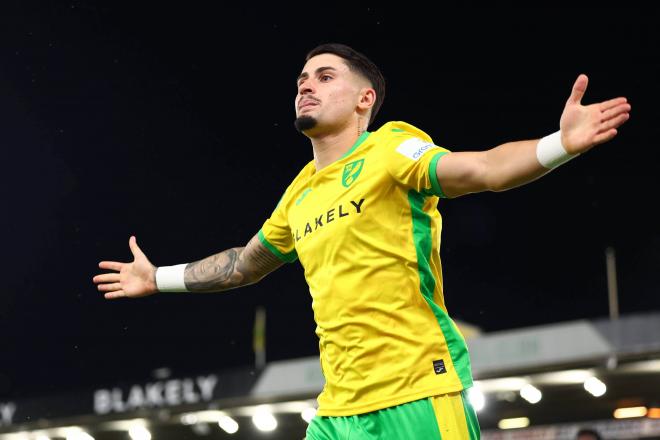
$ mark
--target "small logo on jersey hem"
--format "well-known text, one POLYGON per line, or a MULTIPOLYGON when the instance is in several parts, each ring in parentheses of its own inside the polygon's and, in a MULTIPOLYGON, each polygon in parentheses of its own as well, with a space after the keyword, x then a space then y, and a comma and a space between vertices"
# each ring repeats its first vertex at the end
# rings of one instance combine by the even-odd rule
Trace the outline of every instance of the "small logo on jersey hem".
POLYGON ((434 371, 436 375, 443 374, 447 372, 443 359, 439 360, 437 360, 433 361, 433 365, 434 371))
POLYGON ((364 158, 345 165, 343 172, 342 179, 342 186, 348 187, 355 182, 360 174, 363 168, 364 162, 364 158))

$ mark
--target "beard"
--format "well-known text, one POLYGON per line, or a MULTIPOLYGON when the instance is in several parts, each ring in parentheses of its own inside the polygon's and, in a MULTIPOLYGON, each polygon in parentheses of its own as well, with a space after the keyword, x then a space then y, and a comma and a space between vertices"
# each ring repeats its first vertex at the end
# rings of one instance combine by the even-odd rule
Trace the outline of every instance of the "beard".
POLYGON ((317 125, 318 121, 313 117, 305 115, 295 118, 294 125, 297 130, 302 133, 313 128, 317 125))

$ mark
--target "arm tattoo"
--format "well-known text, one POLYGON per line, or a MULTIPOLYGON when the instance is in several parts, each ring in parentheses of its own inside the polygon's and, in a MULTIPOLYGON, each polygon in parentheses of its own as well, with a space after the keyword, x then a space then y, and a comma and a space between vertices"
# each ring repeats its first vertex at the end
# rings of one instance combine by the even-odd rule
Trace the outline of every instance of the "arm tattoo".
POLYGON ((232 248, 198 261, 186 265, 184 278, 187 289, 193 292, 217 292, 255 283, 283 264, 280 260, 265 247, 255 235, 245 247, 232 248))

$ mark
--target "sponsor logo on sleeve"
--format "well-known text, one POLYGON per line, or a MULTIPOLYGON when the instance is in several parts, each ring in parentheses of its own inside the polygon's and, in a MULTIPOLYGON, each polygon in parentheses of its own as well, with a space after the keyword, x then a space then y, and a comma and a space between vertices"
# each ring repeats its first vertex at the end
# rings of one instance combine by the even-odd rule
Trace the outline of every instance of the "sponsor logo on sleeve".
POLYGON ((417 161, 426 153, 432 149, 439 148, 432 143, 423 140, 419 138, 411 138, 401 143, 396 149, 396 151, 410 159, 417 161))

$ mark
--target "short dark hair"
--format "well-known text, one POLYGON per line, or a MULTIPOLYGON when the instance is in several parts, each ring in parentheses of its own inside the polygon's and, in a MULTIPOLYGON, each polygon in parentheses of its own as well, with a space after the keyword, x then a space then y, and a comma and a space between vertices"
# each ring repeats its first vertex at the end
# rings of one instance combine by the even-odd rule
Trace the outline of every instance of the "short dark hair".
POLYGON ((598 432, 592 429, 585 428, 578 430, 576 437, 578 438, 582 435, 590 435, 594 437, 594 439, 598 440, 602 440, 602 438, 598 432))
POLYGON ((309 61, 313 57, 318 55, 327 53, 336 55, 345 60, 350 70, 358 73, 370 82, 376 93, 376 99, 372 109, 369 124, 373 122, 385 98, 385 80, 380 70, 371 60, 361 53, 344 44, 334 43, 326 43, 318 46, 311 50, 306 56, 305 61, 309 61))

